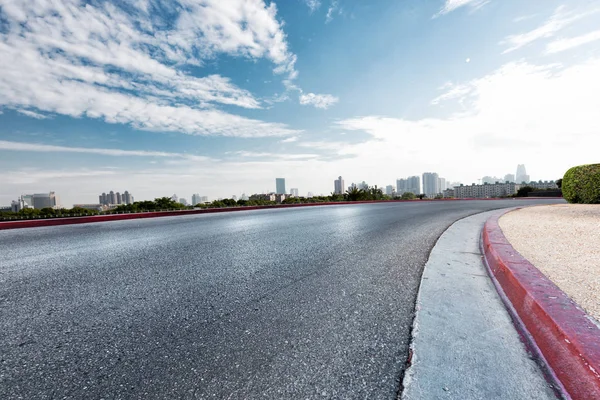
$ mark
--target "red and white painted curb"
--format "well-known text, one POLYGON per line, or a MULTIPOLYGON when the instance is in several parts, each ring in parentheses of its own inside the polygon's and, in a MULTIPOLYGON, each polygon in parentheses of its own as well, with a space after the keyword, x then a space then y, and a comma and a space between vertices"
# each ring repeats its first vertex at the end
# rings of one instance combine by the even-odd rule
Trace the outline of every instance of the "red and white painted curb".
POLYGON ((482 234, 482 244, 488 271, 493 281, 519 328, 523 329, 522 334, 529 338, 533 347, 542 357, 551 374, 560 384, 563 396, 576 400, 600 399, 600 329, 580 307, 552 282, 513 248, 504 235, 498 223, 500 215, 492 217, 485 223, 482 234))

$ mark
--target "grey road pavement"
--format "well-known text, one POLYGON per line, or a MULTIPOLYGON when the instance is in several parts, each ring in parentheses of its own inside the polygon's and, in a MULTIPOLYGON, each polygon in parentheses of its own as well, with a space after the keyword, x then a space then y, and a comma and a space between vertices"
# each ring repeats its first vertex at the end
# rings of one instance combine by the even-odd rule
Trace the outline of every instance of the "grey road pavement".
POLYGON ((297 398, 358 398, 395 399, 401 390, 401 379, 407 357, 415 302, 423 267, 436 240, 445 229, 459 218, 486 210, 539 202, 507 200, 373 204, 255 211, 0 231, 0 399, 60 399, 297 398))

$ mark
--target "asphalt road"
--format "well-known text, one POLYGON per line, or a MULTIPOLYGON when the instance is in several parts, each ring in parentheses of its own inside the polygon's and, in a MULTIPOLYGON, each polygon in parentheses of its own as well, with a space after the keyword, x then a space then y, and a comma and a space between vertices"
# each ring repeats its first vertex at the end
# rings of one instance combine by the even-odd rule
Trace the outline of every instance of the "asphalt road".
POLYGON ((394 399, 401 390, 401 378, 407 357, 415 300, 423 267, 437 238, 454 221, 475 212, 524 204, 516 200, 494 201, 426 202, 315 207, 239 212, 0 231, 0 399, 59 399, 300 398, 351 398, 394 399))

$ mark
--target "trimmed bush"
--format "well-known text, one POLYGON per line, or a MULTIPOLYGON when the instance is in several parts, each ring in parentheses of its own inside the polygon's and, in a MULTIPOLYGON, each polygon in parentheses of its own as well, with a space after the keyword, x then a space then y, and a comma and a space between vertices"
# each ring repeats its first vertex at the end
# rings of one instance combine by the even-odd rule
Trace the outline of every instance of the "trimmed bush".
POLYGON ((593 204, 600 204, 600 164, 591 164, 572 167, 565 174, 562 181, 562 187, 563 197, 570 203, 593 204))

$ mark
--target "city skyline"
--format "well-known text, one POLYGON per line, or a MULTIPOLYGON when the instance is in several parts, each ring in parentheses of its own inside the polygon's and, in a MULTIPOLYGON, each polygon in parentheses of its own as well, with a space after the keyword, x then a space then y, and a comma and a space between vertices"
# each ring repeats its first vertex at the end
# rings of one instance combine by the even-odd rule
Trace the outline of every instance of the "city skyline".
MULTIPOLYGON (((464 183, 446 180, 436 172, 425 172, 418 176, 418 175, 395 179, 395 185, 385 184, 374 184, 364 181, 352 182, 348 187, 344 186, 345 179, 340 175, 333 183, 333 190, 319 193, 317 195, 342 194, 354 187, 364 189, 367 185, 371 187, 378 186, 385 194, 400 196, 407 191, 416 195, 423 194, 429 197, 434 197, 439 194, 443 194, 445 189, 452 189, 458 186, 465 186, 511 182, 521 184, 515 181, 514 174, 506 174, 504 179, 487 175, 477 181, 479 182, 464 183)), ((286 178, 275 178, 275 191, 270 189, 252 192, 251 195, 282 194, 300 197, 313 197, 313 191, 300 192, 299 188, 291 188, 286 192, 286 178)), ((118 192, 111 191, 107 193, 102 193, 99 197, 99 205, 131 204, 134 200, 133 195, 126 190, 122 195, 118 192)), ((190 194, 191 204, 184 198, 180 198, 175 194, 169 197, 176 202, 183 200, 188 204, 193 205, 226 198, 241 199, 247 199, 246 191, 241 191, 239 195, 219 196, 212 197, 195 193, 190 194)), ((517 164, 517 173, 529 178, 524 164, 517 164)), ((25 204, 31 204, 33 195, 26 195, 20 194, 17 199, 25 199, 25 204)), ((156 198, 166 196, 163 194, 139 200, 152 200, 156 198)), ((79 201, 73 204, 97 204, 79 201)), ((554 182, 556 179, 544 179, 543 182, 554 182)), ((528 182, 536 183, 540 180, 528 180, 528 182)), ((46 196, 42 194, 36 196, 46 196)), ((0 204, 0 206, 9 206, 0 204)))
POLYGON ((597 162, 600 122, 596 116, 600 61, 597 5, 587 0, 524 2, 516 0, 437 0, 417 2, 343 0, 253 1, 209 1, 202 7, 186 6, 186 2, 174 0, 165 8, 150 0, 101 2, 25 0, 0 8, 3 29, 0 36, 0 166, 0 204, 8 204, 20 194, 56 190, 64 204, 97 201, 98 192, 111 187, 128 188, 139 200, 176 192, 226 198, 234 190, 249 194, 271 188, 273 177, 282 176, 302 192, 331 193, 331 182, 341 174, 347 183, 364 181, 384 187, 402 178, 433 170, 452 182, 475 183, 485 175, 501 177, 515 173, 514 165, 526 162, 531 179, 559 179, 571 166, 597 162))

